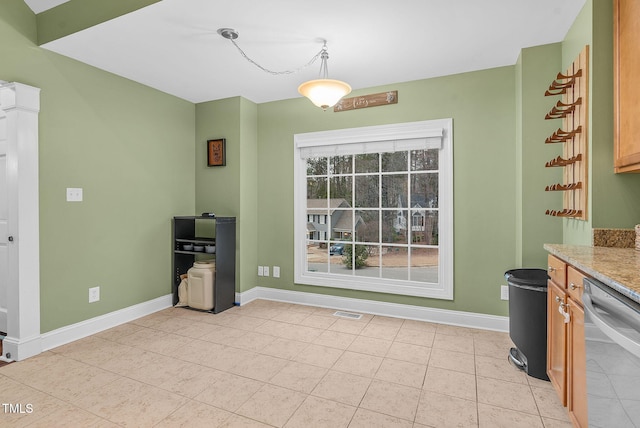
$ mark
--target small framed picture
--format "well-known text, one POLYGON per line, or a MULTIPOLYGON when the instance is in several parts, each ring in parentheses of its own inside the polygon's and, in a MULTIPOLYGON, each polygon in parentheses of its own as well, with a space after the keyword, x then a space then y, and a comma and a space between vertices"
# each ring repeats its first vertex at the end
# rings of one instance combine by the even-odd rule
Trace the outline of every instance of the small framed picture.
POLYGON ((207 140, 207 156, 208 166, 226 166, 226 139, 215 139, 213 140, 207 140))

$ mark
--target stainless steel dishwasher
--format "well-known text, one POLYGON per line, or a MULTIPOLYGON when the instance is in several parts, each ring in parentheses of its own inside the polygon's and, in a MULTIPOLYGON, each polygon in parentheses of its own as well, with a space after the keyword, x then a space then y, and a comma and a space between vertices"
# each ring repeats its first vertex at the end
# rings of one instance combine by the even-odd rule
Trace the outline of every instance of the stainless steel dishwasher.
POLYGON ((587 391, 589 427, 616 428, 631 427, 636 428, 640 427, 640 305, 627 297, 598 281, 585 277, 583 299, 585 318, 586 364, 587 368, 587 391))

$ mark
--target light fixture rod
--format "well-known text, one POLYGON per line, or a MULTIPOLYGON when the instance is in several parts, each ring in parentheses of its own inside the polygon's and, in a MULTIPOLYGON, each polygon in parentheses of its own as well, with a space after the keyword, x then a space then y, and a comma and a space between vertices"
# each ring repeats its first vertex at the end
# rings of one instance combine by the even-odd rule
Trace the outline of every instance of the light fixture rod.
POLYGON ((320 78, 325 79, 329 78, 328 77, 328 58, 329 58, 326 44, 326 40, 320 53, 321 61, 320 74, 320 78))
MULTIPOLYGON (((219 28, 217 31, 222 37, 231 41, 231 42, 246 60, 258 68, 263 71, 273 75, 284 75, 297 73, 307 68, 316 62, 325 52, 326 55, 326 41, 324 41, 324 46, 320 51, 311 58, 311 60, 302 66, 292 70, 274 71, 262 66, 249 57, 240 47, 235 41, 239 36, 238 32, 229 28, 219 28)), ((324 57, 323 61, 326 70, 326 60, 324 57)))

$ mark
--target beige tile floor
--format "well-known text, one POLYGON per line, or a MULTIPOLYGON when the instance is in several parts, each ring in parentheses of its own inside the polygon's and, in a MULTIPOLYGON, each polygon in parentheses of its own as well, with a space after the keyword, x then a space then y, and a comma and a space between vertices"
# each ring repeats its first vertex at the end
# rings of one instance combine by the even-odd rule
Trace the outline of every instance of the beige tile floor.
POLYGON ((195 427, 417 427, 571 427, 566 413, 550 384, 527 376, 507 363, 507 352, 512 345, 507 334, 364 314, 361 320, 339 318, 329 309, 259 300, 215 315, 183 309, 168 309, 52 350, 38 356, 0 368, 0 403, 22 404, 24 413, 0 412, 0 426, 64 427, 171 427, 182 426, 195 427))

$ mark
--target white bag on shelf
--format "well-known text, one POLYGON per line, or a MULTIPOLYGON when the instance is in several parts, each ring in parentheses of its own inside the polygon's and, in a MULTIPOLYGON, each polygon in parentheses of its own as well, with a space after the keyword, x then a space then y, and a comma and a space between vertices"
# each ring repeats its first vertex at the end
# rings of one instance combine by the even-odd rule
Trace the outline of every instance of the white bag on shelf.
POLYGON ((188 306, 187 302, 188 298, 188 279, 184 277, 178 287, 178 296, 179 300, 175 307, 184 307, 188 306))

